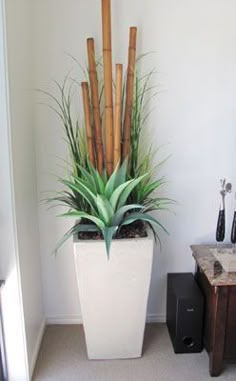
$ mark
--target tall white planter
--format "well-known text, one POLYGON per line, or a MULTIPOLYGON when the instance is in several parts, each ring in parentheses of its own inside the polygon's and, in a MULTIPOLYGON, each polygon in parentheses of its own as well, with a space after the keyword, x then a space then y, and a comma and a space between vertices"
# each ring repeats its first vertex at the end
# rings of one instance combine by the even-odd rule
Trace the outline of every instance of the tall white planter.
POLYGON ((140 357, 142 353, 143 338, 145 326, 147 305, 150 283, 153 254, 153 236, 150 231, 146 238, 113 240, 108 261, 104 241, 80 241, 74 236, 74 252, 78 286, 88 355, 89 359, 111 359, 140 357))

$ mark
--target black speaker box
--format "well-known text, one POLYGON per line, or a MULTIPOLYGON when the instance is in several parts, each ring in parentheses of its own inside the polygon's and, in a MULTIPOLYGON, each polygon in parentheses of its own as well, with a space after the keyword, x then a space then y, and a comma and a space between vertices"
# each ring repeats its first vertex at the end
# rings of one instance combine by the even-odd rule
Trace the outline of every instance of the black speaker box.
POLYGON ((203 324, 204 302, 203 296, 196 282, 192 273, 171 273, 167 275, 167 325, 175 353, 192 353, 201 352, 202 348, 202 334, 203 324))

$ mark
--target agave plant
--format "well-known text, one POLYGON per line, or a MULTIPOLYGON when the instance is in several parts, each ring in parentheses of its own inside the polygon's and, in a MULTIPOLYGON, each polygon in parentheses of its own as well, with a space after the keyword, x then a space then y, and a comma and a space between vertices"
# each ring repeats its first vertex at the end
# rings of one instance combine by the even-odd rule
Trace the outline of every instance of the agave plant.
MULTIPOLYGON (((104 238, 106 246, 107 255, 109 256, 111 242, 119 230, 122 226, 131 224, 136 221, 145 221, 152 229, 156 238, 159 238, 155 227, 161 227, 165 232, 166 230, 163 225, 155 218, 147 212, 149 208, 142 203, 129 203, 128 200, 132 192, 144 179, 149 174, 144 174, 136 178, 127 180, 127 165, 126 160, 121 167, 117 166, 108 180, 106 175, 101 176, 88 161, 88 170, 80 166, 79 167, 80 176, 76 175, 72 175, 70 180, 61 179, 62 184, 67 187, 69 191, 64 192, 64 196, 58 196, 48 201, 58 201, 69 207, 69 211, 61 215, 64 217, 75 217, 80 220, 66 233, 58 244, 56 250, 71 236, 80 232, 85 232, 100 231, 104 238), (81 210, 76 198, 75 194, 80 196, 87 205, 88 212, 81 210), (86 220, 86 223, 80 222, 86 220)), ((143 193, 148 192, 145 186, 143 193)))
MULTIPOLYGON (((88 160, 86 142, 85 129, 80 125, 78 116, 74 121, 72 107, 75 87, 81 84, 76 80, 71 78, 67 75, 62 85, 56 82, 59 93, 58 97, 44 91, 40 91, 49 97, 53 103, 47 104, 56 114, 62 122, 66 142, 68 146, 70 170, 70 179, 60 179, 60 181, 67 189, 59 192, 57 196, 49 199, 48 201, 58 202, 68 207, 69 211, 62 216, 69 217, 77 217, 79 221, 65 234, 57 245, 56 250, 71 236, 80 232, 100 231, 105 239, 107 252, 109 256, 111 241, 117 234, 122 226, 131 224, 136 221, 146 221, 153 230, 155 238, 159 240, 155 227, 159 226, 166 231, 159 221, 148 213, 155 211, 166 210, 173 201, 168 198, 160 197, 157 191, 165 182, 164 178, 155 179, 154 172, 159 165, 153 167, 152 162, 154 154, 152 147, 140 154, 140 140, 142 129, 150 113, 146 108, 149 98, 155 96, 152 91, 156 87, 150 85, 150 80, 155 72, 151 71, 142 77, 135 71, 135 87, 132 114, 130 149, 129 161, 125 160, 119 169, 119 163, 108 180, 106 169, 101 175, 98 171, 88 160)), ((100 104, 103 92, 103 83, 100 84, 101 92, 99 102, 100 104)), ((87 71, 83 70, 84 75, 88 76, 87 71)), ((123 95, 125 90, 124 84, 123 95)))

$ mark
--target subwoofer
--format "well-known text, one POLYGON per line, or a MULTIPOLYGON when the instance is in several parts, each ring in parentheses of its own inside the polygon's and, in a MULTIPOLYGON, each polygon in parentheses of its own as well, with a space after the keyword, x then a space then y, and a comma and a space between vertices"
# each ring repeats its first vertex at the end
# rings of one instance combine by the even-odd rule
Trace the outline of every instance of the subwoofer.
POLYGON ((202 338, 204 305, 204 298, 196 282, 192 273, 171 273, 167 275, 167 325, 175 353, 192 353, 201 352, 202 348, 202 338))

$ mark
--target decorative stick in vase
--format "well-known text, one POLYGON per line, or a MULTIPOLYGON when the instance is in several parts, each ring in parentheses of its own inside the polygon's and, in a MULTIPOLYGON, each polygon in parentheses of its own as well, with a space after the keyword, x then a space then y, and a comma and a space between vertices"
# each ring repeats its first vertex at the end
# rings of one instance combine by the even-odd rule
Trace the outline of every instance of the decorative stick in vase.
POLYGON ((102 138, 101 121, 100 112, 99 97, 98 80, 96 64, 95 55, 94 39, 90 37, 87 41, 88 67, 89 65, 89 75, 91 91, 91 96, 93 112, 94 125, 95 135, 95 144, 96 150, 97 168, 99 173, 102 174, 103 170, 103 143, 102 138))
POLYGON ((82 82, 81 84, 82 88, 82 92, 84 109, 85 125, 87 141, 88 153, 88 157, 92 165, 95 166, 94 146, 93 137, 92 125, 91 121, 90 112, 89 90, 88 83, 86 82, 82 82))
POLYGON ((232 184, 230 183, 226 183, 226 179, 222 179, 220 180, 221 186, 220 194, 221 196, 221 200, 220 207, 219 211, 217 225, 216 234, 217 248, 219 252, 221 250, 220 245, 219 243, 224 241, 225 235, 225 200, 226 194, 231 192, 232 186, 232 184))
POLYGON ((128 63, 127 75, 126 90, 126 97, 125 108, 124 123, 123 144, 122 157, 123 161, 129 156, 130 148, 131 123, 132 121, 133 98, 134 90, 134 83, 135 67, 136 53, 137 27, 131 27, 130 30, 129 44, 128 63))
POLYGON ((109 176, 112 174, 113 170, 113 105, 112 82, 112 54, 111 31, 111 7, 110 0, 102 0, 102 17, 103 51, 104 80, 104 88, 105 110, 105 141, 106 163, 106 169, 109 176))
POLYGON ((122 109, 122 84, 123 68, 122 64, 116 64, 116 86, 115 107, 114 128, 114 169, 121 160, 121 139, 122 109))
MULTIPOLYGON (((232 224, 231 235, 232 250, 235 255, 236 253, 236 204, 235 206, 233 220, 232 224)), ((235 201, 236 199, 236 192, 235 194, 235 201)))

